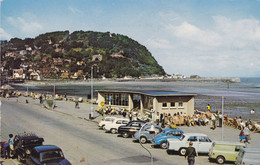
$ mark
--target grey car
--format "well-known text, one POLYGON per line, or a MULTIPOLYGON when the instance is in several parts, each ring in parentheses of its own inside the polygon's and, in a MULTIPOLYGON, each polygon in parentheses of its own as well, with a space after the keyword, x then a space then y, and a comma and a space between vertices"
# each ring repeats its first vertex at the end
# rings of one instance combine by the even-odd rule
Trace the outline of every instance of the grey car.
POLYGON ((152 125, 153 125, 157 133, 159 133, 163 130, 162 129, 160 126, 153 124, 147 124, 143 126, 142 129, 136 132, 133 137, 137 140, 141 140, 139 141, 143 144, 149 141, 150 143, 155 136, 155 134, 150 133, 149 130, 150 130, 152 125))

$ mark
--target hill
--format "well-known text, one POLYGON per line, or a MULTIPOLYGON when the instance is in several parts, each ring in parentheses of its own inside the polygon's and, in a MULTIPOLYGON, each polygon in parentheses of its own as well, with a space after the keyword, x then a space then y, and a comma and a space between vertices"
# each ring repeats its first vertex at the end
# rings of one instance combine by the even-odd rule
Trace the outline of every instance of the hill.
POLYGON ((76 31, 72 33, 68 31, 58 31, 39 35, 35 38, 27 38, 23 40, 18 38, 13 38, 9 41, 1 41, 1 57, 3 62, 4 69, 8 69, 9 75, 12 74, 12 69, 23 69, 27 77, 33 72, 35 72, 41 75, 45 78, 74 78, 82 78, 85 76, 89 77, 92 65, 98 66, 98 72, 95 71, 95 77, 99 77, 104 76, 108 78, 130 76, 135 77, 153 75, 151 74, 165 75, 164 69, 159 65, 155 59, 147 49, 147 48, 136 41, 124 35, 107 32, 80 31, 76 31))

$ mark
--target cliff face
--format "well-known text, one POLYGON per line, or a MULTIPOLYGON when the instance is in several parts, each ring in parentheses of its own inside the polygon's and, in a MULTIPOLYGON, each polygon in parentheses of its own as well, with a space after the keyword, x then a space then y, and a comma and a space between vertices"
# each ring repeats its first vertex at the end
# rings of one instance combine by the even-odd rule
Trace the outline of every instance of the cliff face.
POLYGON ((106 32, 107 33, 88 31, 76 31, 70 34, 69 31, 59 31, 39 35, 37 38, 28 38, 23 40, 16 38, 14 38, 9 41, 2 42, 1 47, 2 49, 1 56, 6 62, 4 68, 17 69, 21 67, 21 65, 30 65, 25 69, 39 70, 44 77, 59 77, 66 73, 70 75, 75 73, 87 76, 90 74, 91 66, 94 64, 98 65, 99 71, 96 76, 115 77, 133 76, 134 77, 150 75, 155 74, 162 75, 166 74, 164 70, 157 62, 145 46, 142 45, 127 36, 106 32), (11 60, 14 64, 10 64, 11 60))

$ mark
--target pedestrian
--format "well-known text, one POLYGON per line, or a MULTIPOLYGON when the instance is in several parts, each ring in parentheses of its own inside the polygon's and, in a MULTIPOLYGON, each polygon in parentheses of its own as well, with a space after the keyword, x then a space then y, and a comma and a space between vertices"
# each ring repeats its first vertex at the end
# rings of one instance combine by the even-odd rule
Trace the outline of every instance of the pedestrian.
POLYGON ((156 124, 159 125, 160 121, 160 115, 158 111, 155 117, 156 124))
POLYGON ((132 113, 130 111, 128 115, 130 121, 132 121, 132 113))
POLYGON ((218 115, 219 123, 219 127, 222 127, 222 113, 220 111, 218 115))
POLYGON ((8 142, 10 147, 10 153, 11 151, 14 156, 14 139, 13 134, 9 134, 9 138, 8 142))
POLYGON ((42 104, 43 99, 42 95, 40 95, 39 100, 40 100, 40 104, 42 104))
POLYGON ((244 129, 245 140, 244 143, 251 143, 249 141, 250 135, 250 131, 248 127, 248 124, 246 124, 246 127, 244 129))
POLYGON ((126 116, 126 110, 124 109, 122 114, 125 119, 126 116))
POLYGON ((213 128, 213 131, 216 127, 216 117, 214 113, 211 114, 212 130, 213 128))
POLYGON ((160 117, 160 123, 162 123, 163 115, 161 112, 160 117))
POLYGON ((198 156, 198 154, 195 148, 191 146, 193 146, 193 143, 191 142, 189 142, 189 146, 186 151, 185 155, 185 159, 186 161, 188 156, 188 165, 194 165, 195 163, 195 156, 198 156))
POLYGON ((162 116, 162 120, 161 127, 164 128, 165 126, 165 113, 164 112, 162 116))
POLYGON ((210 113, 210 108, 211 110, 210 104, 207 105, 207 109, 210 113))
POLYGON ((4 142, 3 147, 3 153, 4 159, 9 159, 10 157, 10 146, 8 142, 4 142))
POLYGON ((65 92, 64 98, 66 102, 67 100, 67 94, 65 92))
POLYGON ((244 132, 242 128, 239 134, 239 141, 242 142, 243 140, 244 138, 245 140, 244 132))
POLYGON ((75 108, 77 109, 81 108, 79 106, 79 104, 78 100, 75 100, 75 108))

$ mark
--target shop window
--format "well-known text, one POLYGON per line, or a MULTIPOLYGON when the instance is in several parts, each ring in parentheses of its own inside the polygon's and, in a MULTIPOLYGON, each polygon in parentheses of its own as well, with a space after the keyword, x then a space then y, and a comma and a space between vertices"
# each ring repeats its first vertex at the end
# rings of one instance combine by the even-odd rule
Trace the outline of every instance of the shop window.
POLYGON ((175 107, 175 102, 172 102, 170 103, 171 107, 175 107))
POLYGON ((162 107, 167 107, 167 103, 165 102, 163 102, 162 105, 162 107))
POLYGON ((179 102, 179 107, 183 107, 183 102, 179 102))

